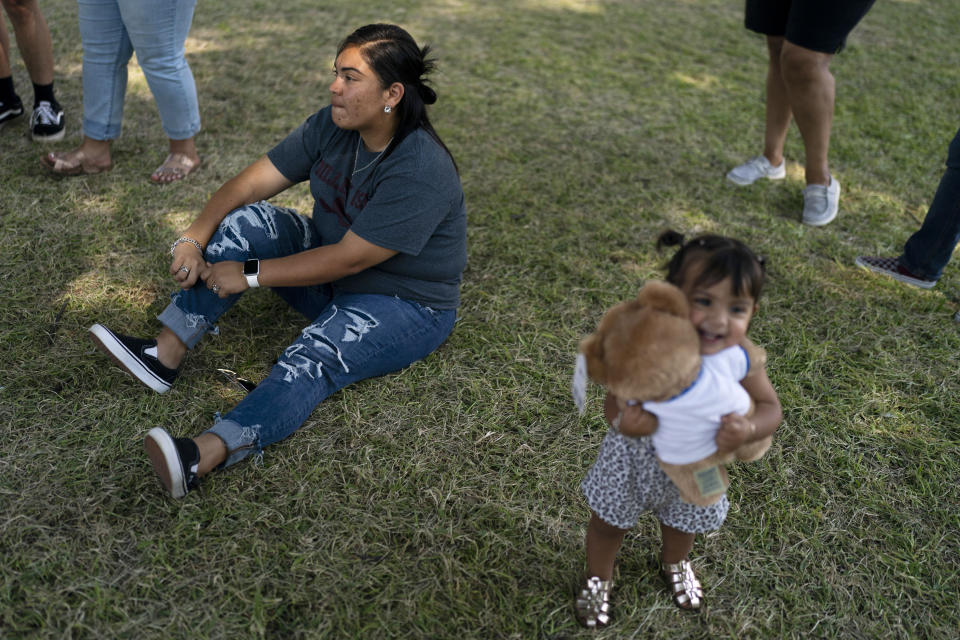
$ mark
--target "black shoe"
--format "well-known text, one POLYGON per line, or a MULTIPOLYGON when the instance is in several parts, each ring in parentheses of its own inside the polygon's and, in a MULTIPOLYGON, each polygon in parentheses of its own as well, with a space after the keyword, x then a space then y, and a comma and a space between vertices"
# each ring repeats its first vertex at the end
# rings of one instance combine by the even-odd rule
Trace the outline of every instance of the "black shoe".
POLYGON ((163 393, 169 390, 180 370, 167 368, 157 358, 157 344, 155 340, 146 340, 115 334, 101 324, 94 324, 89 329, 91 337, 99 349, 107 354, 126 371, 158 393, 163 393))
POLYGON ((183 498, 189 491, 198 487, 200 482, 197 472, 199 461, 199 450, 195 442, 188 438, 173 438, 163 428, 155 427, 149 431, 144 441, 144 448, 160 481, 175 499, 183 498))
POLYGON ((36 105, 31 116, 30 123, 33 140, 47 142, 57 141, 63 138, 65 133, 64 112, 58 103, 43 100, 36 105))
POLYGON ((14 100, 5 102, 0 100, 0 130, 10 121, 24 114, 24 112, 22 103, 19 97, 14 96, 14 100))

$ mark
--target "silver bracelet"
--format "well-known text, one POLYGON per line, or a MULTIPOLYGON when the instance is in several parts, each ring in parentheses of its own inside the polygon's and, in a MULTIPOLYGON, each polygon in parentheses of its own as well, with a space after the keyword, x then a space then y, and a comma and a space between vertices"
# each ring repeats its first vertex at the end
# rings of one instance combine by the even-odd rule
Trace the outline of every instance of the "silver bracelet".
POLYGON ((173 242, 170 248, 170 253, 172 257, 177 246, 184 243, 188 243, 193 245, 203 254, 203 248, 199 242, 195 240, 188 237, 182 236, 173 242))

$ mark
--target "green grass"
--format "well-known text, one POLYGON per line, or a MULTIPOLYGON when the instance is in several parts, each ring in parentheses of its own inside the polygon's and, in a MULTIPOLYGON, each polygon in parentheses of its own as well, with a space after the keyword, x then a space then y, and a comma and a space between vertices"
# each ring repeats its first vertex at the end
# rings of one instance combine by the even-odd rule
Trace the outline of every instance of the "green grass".
MULTIPOLYGON (((206 165, 185 183, 159 189, 146 179, 166 153, 154 102, 138 69, 132 64, 123 136, 113 146, 115 170, 103 175, 62 180, 49 176, 22 123, 2 131, 0 175, 0 420, 0 638, 888 638, 952 638, 958 625, 958 378, 960 271, 954 263, 934 290, 920 292, 853 267, 857 254, 896 254, 923 217, 940 176, 960 103, 960 14, 952 0, 878 2, 833 64, 838 94, 830 160, 844 190, 839 219, 822 230, 799 225, 802 147, 795 128, 788 135, 788 180, 735 190, 721 179, 729 166, 760 151, 765 61, 763 40, 742 28, 742 3, 725 0, 674 3, 615 0, 262 2, 227 1, 199 4, 187 50, 200 92, 204 129, 197 140, 206 165), (161 495, 142 450, 141 437, 155 424, 192 436, 239 399, 214 370, 223 366, 260 380, 303 322, 266 292, 248 296, 189 360, 175 389, 161 397, 144 390, 95 352, 85 332, 93 321, 148 335, 170 289, 165 249, 215 189, 324 103, 335 44, 352 28, 374 20, 397 21, 434 48, 440 64, 433 121, 458 159, 468 200, 470 254, 458 327, 436 354, 404 371, 346 389, 317 409, 303 429, 253 462, 210 476, 201 490, 176 503, 161 495), (770 282, 750 334, 770 353, 770 374, 786 413, 775 447, 761 462, 736 468, 730 517, 722 530, 698 540, 694 553, 709 605, 700 616, 676 611, 655 571, 656 520, 646 516, 628 537, 620 558, 614 627, 597 634, 579 630, 570 611, 588 512, 577 487, 605 433, 595 386, 587 416, 578 418, 567 392, 576 343, 607 308, 663 272, 653 241, 665 227, 738 236, 769 259, 770 282)), ((74 2, 42 2, 55 42, 58 95, 68 110, 69 146, 77 141, 81 111, 81 54, 74 2)), ((309 212, 310 196, 301 185, 277 199, 309 212)), ((28 101, 29 80, 14 50, 14 81, 28 101)))

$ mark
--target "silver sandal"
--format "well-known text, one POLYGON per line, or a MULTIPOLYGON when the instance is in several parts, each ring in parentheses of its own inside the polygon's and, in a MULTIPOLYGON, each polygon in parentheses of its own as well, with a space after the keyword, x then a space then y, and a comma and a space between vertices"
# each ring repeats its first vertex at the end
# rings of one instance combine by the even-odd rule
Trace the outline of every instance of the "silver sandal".
POLYGON ((605 626, 610 622, 610 613, 612 606, 610 602, 610 593, 613 587, 613 580, 604 581, 595 576, 586 580, 575 601, 575 610, 578 621, 587 628, 595 628, 605 626))
POLYGON ((673 599, 676 605, 683 610, 699 610, 703 601, 703 591, 700 583, 696 577, 688 560, 683 560, 674 564, 666 563, 662 564, 662 574, 672 592, 673 599))

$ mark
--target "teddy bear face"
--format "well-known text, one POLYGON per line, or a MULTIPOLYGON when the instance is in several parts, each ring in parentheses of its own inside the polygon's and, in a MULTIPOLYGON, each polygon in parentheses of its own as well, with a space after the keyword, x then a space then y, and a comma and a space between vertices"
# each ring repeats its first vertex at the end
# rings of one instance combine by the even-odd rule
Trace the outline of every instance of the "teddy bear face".
POLYGON ((699 337, 689 318, 689 308, 684 294, 674 285, 658 281, 649 281, 641 290, 636 299, 616 305, 605 314, 595 332, 582 341, 580 350, 585 356, 588 375, 615 395, 625 400, 648 401, 664 401, 682 392, 695 380, 700 369, 699 337))

